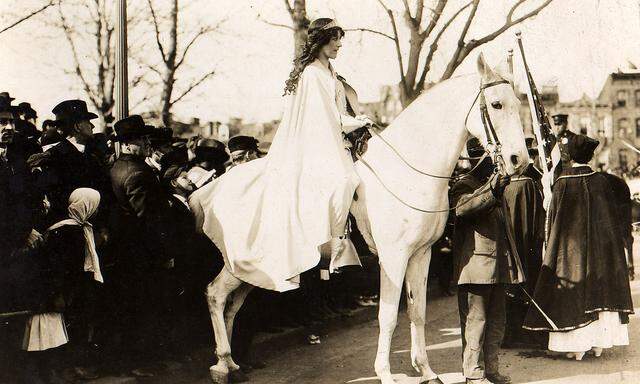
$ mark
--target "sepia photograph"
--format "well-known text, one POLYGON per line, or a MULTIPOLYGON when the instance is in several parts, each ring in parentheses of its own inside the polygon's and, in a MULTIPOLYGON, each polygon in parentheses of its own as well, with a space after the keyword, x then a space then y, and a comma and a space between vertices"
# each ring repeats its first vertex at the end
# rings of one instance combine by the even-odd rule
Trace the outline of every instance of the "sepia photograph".
POLYGON ((0 384, 640 384, 640 280, 635 280, 634 261, 640 253, 640 171, 640 0, 0 0, 0 384))

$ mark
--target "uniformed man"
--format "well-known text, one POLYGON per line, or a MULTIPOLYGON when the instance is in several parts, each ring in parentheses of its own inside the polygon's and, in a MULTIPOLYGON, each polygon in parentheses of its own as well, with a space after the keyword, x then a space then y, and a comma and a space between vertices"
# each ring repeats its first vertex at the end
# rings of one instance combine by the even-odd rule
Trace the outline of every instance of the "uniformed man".
MULTIPOLYGON (((509 252, 501 208, 502 195, 511 178, 495 173, 490 159, 486 158, 476 169, 454 185, 451 192, 456 218, 453 248, 454 266, 454 280, 458 285, 458 299, 463 345, 463 372, 467 383, 481 384, 496 383, 510 383, 510 378, 499 373, 498 351, 504 334, 505 320, 505 284, 516 283, 510 272, 509 252)), ((480 157, 484 150, 477 139, 473 138, 466 144, 470 157, 480 157)), ((472 166, 476 166, 478 160, 471 160, 472 166)))
POLYGON ((554 134, 555 132, 556 136, 561 137, 564 132, 568 130, 568 115, 566 114, 560 113, 552 116, 552 117, 555 127, 554 134))

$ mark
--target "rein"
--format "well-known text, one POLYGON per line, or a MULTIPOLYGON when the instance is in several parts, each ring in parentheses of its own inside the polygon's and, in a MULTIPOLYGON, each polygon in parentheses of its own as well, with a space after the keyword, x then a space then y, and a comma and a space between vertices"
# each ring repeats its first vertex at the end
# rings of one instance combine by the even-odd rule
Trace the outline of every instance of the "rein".
MULTIPOLYGON (((385 139, 374 129, 369 130, 375 135, 388 147, 392 150, 399 159, 412 170, 422 175, 428 176, 433 178, 451 180, 458 180, 473 172, 491 152, 495 162, 500 168, 503 164, 501 153, 501 145, 490 118, 486 104, 483 91, 490 87, 502 84, 509 83, 506 79, 497 81, 481 85, 465 117, 464 124, 466 128, 469 116, 476 102, 480 99, 480 107, 481 117, 488 143, 493 147, 492 151, 485 150, 476 165, 467 173, 455 176, 446 176, 436 175, 420 170, 407 161, 395 147, 385 139)), ((355 155, 364 166, 370 170, 385 189, 393 196, 404 205, 414 210, 425 213, 439 213, 448 212, 456 209, 469 202, 471 199, 447 209, 435 210, 428 210, 413 206, 403 200, 386 185, 378 174, 360 155, 355 155)), ((480 193, 474 193, 471 197, 477 197, 480 193)), ((482 193, 486 193, 489 191, 483 191, 482 193)))

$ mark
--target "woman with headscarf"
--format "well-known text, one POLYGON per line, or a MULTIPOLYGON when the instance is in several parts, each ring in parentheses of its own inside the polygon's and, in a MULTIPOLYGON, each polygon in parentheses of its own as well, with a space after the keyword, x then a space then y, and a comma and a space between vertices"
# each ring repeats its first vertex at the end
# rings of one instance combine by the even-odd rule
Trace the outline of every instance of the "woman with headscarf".
POLYGON ((562 140, 567 159, 554 185, 548 218, 548 234, 545 255, 535 290, 534 299, 548 318, 543 317, 542 312, 531 306, 523 326, 527 330, 550 331, 548 349, 565 354, 580 361, 586 352, 591 351, 599 357, 603 349, 629 343, 627 326, 629 314, 634 312, 627 272, 623 239, 619 230, 615 201, 609 182, 605 176, 592 170, 589 163, 599 142, 584 135, 569 134, 562 140))
MULTIPOLYGON (((73 350, 77 357, 73 359, 75 375, 80 378, 87 379, 97 377, 93 372, 79 366, 86 362, 86 345, 88 341, 88 331, 95 302, 96 286, 95 282, 104 283, 100 267, 91 220, 97 210, 100 202, 100 192, 89 188, 80 188, 73 191, 69 196, 68 217, 56 223, 47 229, 42 248, 43 265, 42 280, 46 299, 41 307, 41 313, 32 316, 27 322, 23 344, 23 349, 30 351, 43 351, 53 349, 67 343, 69 339, 63 314, 68 318, 73 318, 72 341, 78 344, 73 350)), ((54 371, 58 368, 54 366, 45 368, 54 371)))
POLYGON ((335 59, 340 48, 344 31, 333 19, 321 18, 310 23, 307 40, 300 55, 296 58, 284 91, 286 97, 284 113, 268 154, 264 157, 235 167, 223 176, 194 193, 190 199, 190 204, 204 232, 213 240, 223 253, 229 271, 237 278, 258 287, 280 291, 298 288, 300 274, 319 264, 321 245, 335 256, 344 245, 343 239, 349 210, 359 179, 349 152, 345 147, 344 135, 370 124, 371 120, 363 116, 351 116, 348 112, 344 85, 338 78, 330 60, 335 59))

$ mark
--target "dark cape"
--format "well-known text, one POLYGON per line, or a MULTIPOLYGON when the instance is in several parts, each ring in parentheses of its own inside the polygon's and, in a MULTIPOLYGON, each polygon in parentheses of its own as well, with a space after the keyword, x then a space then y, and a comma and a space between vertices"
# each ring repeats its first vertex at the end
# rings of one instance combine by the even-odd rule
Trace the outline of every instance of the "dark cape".
POLYGON ((544 238, 545 212, 544 213, 542 190, 539 184, 540 174, 531 163, 521 176, 513 177, 510 183, 505 189, 503 196, 507 205, 509 218, 514 235, 516 248, 523 265, 528 289, 533 290, 542 264, 542 259, 541 255, 544 238))
MULTIPOLYGON (((549 215, 549 230, 546 251, 534 295, 535 300, 561 331, 571 330, 585 326, 598 318, 598 312, 603 311, 619 312, 623 321, 628 321, 628 313, 634 313, 622 240, 617 225, 617 216, 612 194, 607 178, 586 166, 564 169, 554 186, 549 215)), ((523 327, 532 330, 553 330, 537 310, 530 308, 523 327)))

